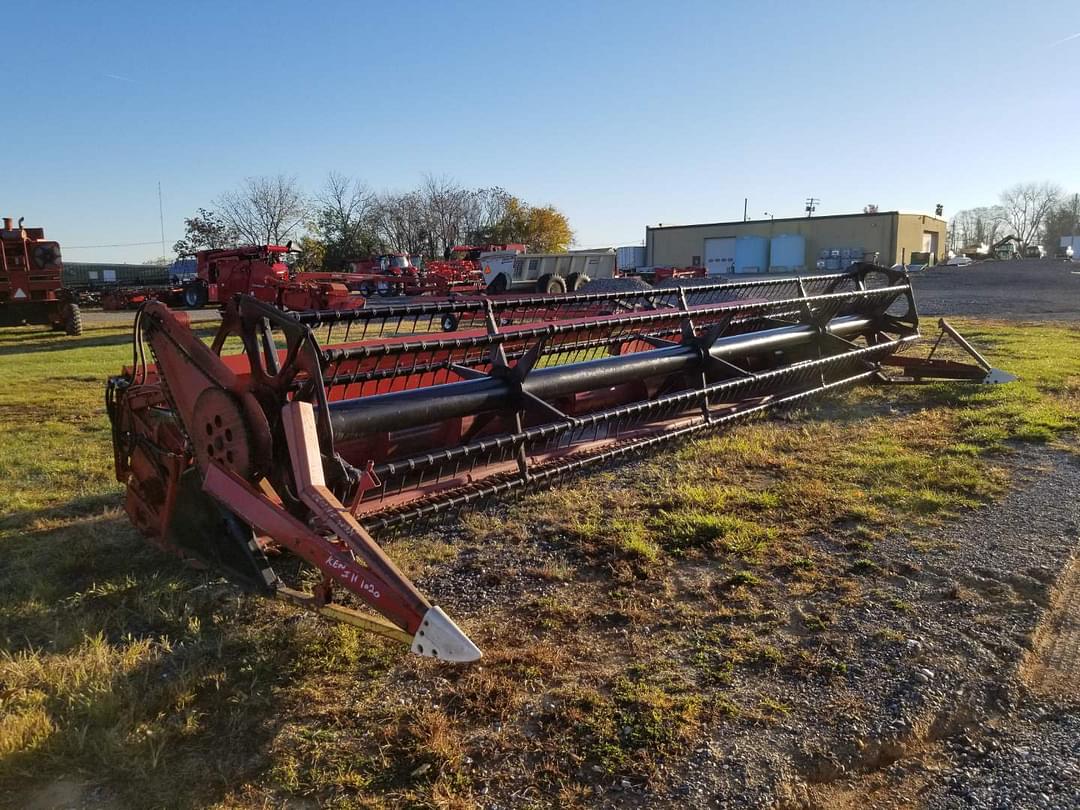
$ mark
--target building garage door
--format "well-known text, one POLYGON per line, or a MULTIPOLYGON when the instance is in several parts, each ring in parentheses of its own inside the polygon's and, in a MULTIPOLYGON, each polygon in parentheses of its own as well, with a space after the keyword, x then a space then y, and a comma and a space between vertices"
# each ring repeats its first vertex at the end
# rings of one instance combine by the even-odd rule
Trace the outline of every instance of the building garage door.
POLYGON ((707 272, 710 275, 733 272, 735 261, 735 237, 724 237, 722 238, 709 238, 705 239, 704 253, 707 272))
POLYGON ((930 263, 933 264, 936 259, 938 251, 938 232, 923 231, 923 251, 930 254, 930 263))

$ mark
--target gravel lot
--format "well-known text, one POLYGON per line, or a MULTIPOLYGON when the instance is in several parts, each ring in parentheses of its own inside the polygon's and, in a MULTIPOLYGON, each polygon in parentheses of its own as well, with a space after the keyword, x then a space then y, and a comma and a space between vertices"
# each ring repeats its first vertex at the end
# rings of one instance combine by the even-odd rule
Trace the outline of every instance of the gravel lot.
MULTIPOLYGON (((1080 506, 1072 494, 1080 487, 1080 463, 1075 455, 1028 449, 1016 454, 1014 487, 1005 499, 977 511, 932 537, 935 551, 915 553, 898 543, 892 549, 901 567, 910 566, 904 598, 920 607, 898 661, 891 665, 879 660, 869 664, 893 685, 871 739, 899 743, 887 758, 896 760, 869 779, 841 780, 819 791, 818 799, 852 787, 881 798, 885 806, 1066 808, 1080 805, 1080 719, 1067 699, 1050 698, 1031 689, 1024 675, 1037 625, 1055 599, 1054 584, 1080 539, 1080 506)), ((1071 670, 1080 669, 1080 661, 1072 660, 1071 670)))
MULTIPOLYGON (((99 309, 82 308, 82 318, 84 325, 120 325, 134 323, 135 310, 106 311, 99 309)), ((214 321, 219 320, 220 316, 217 308, 207 308, 198 310, 181 310, 187 313, 192 322, 214 321)))
POLYGON ((1042 321, 1059 320, 1080 321, 1080 263, 1049 259, 1038 260, 992 261, 975 263, 966 267, 938 267, 911 275, 920 312, 924 316, 980 316, 1042 321))
MULTIPOLYGON (((1080 487, 1080 460, 1074 454, 1026 448, 1012 458, 1015 486, 1006 497, 922 538, 894 535, 881 542, 875 555, 889 575, 880 600, 899 599, 915 607, 904 617, 883 624, 884 611, 873 605, 844 619, 843 635, 851 640, 843 684, 799 680, 780 686, 775 697, 790 706, 790 713, 774 725, 726 728, 698 748, 682 774, 662 795, 619 793, 605 796, 607 806, 673 806, 819 808, 866 806, 904 808, 1016 807, 1059 808, 1080 807, 1080 717, 1064 702, 1044 698, 1029 688, 1020 672, 1037 625, 1052 601, 1054 582, 1080 538, 1080 506, 1073 495, 1080 487)), ((750 681, 732 684, 736 690, 756 688, 750 681)), ((810 612, 824 606, 807 604, 799 607, 810 612)))

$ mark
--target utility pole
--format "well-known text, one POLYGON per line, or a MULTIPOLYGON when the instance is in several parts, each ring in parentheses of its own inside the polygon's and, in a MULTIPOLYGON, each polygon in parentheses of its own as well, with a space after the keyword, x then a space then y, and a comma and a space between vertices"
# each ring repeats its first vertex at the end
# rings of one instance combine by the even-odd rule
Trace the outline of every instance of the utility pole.
POLYGON ((810 197, 806 199, 805 210, 809 219, 813 213, 820 202, 819 198, 810 197))
POLYGON ((743 222, 748 221, 748 198, 744 198, 744 213, 743 222))
POLYGON ((163 219, 163 209, 161 183, 158 181, 159 213, 159 219, 161 243, 161 256, 166 257, 165 246, 165 241, 163 219))

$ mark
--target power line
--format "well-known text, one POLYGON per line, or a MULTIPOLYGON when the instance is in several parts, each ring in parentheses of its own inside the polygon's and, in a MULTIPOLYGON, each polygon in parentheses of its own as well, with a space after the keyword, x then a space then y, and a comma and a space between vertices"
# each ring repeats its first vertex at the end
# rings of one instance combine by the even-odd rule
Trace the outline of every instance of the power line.
POLYGON ((62 245, 64 250, 109 248, 157 245, 161 243, 161 240, 152 240, 152 241, 129 243, 103 244, 101 245, 62 245))

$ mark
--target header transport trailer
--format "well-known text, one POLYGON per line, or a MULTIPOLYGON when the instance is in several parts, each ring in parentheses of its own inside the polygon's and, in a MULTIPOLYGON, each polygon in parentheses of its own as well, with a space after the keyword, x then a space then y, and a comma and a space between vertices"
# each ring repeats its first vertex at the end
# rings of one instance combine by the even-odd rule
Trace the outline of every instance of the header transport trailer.
POLYGON ((62 280, 63 263, 59 243, 46 239, 42 228, 25 228, 21 217, 16 226, 11 217, 5 217, 0 232, 0 325, 38 324, 51 326, 55 330, 62 330, 71 335, 79 335, 82 331, 81 313, 72 296, 63 289, 62 280))
POLYGON ((563 293, 576 291, 590 280, 613 278, 616 274, 616 251, 612 249, 571 251, 562 253, 534 254, 502 251, 482 256, 480 262, 487 291, 494 294, 515 290, 520 291, 525 290, 543 293, 563 293))
MULTIPOLYGON (((800 406, 812 397, 859 383, 944 378, 988 383, 1008 381, 942 321, 943 329, 976 363, 907 354, 920 338, 918 314, 907 274, 863 264, 848 273, 782 281, 726 284, 691 303, 683 294, 656 299, 647 310, 606 304, 611 314, 579 313, 597 303, 579 293, 565 310, 547 303, 505 326, 491 310, 483 325, 446 334, 400 334, 404 312, 392 306, 378 324, 372 310, 288 313, 250 296, 237 296, 226 306, 219 332, 208 347, 189 327, 186 316, 154 301, 141 308, 135 323, 135 361, 106 384, 117 476, 126 487, 125 510, 138 530, 159 547, 196 564, 212 567, 243 587, 405 643, 418 655, 456 662, 475 661, 482 653, 466 632, 421 592, 379 546, 374 534, 445 514, 481 500, 541 486, 782 408, 800 406)), ((473 303, 431 302, 408 306, 419 326, 473 303)))

